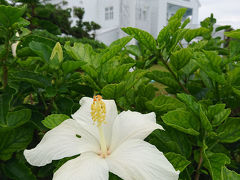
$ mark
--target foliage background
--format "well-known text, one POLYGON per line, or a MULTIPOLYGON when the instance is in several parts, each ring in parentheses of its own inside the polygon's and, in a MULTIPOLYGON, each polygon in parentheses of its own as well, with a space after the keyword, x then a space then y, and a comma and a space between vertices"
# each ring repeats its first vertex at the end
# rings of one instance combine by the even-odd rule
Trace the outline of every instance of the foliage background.
MULTIPOLYGON (((240 69, 239 65, 240 53, 240 30, 232 31, 229 26, 213 27, 216 22, 213 15, 202 22, 200 28, 194 29, 188 29, 189 18, 182 23, 182 17, 186 10, 182 9, 169 19, 169 24, 159 32, 158 38, 154 39, 150 34, 142 30, 130 27, 121 29, 129 35, 114 42, 108 47, 94 40, 59 37, 55 35, 62 32, 63 27, 51 25, 45 30, 45 23, 34 24, 33 18, 38 18, 37 23, 42 19, 28 12, 29 8, 37 5, 38 1, 24 1, 27 5, 18 7, 8 6, 6 2, 1 1, 0 10, 0 58, 1 62, 0 117, 0 179, 28 180, 41 179, 51 179, 53 172, 65 162, 68 158, 54 162, 44 167, 32 167, 26 161, 23 155, 23 150, 35 147, 46 132, 66 119, 79 108, 79 99, 84 96, 102 95, 104 99, 114 99, 117 104, 119 111, 130 110, 145 113, 154 111, 157 115, 157 122, 163 126, 165 131, 155 130, 146 140, 154 145, 163 152, 176 169, 181 171, 180 179, 187 180, 194 179, 233 180, 240 179, 240 149, 240 120, 239 116, 240 108, 240 69), (212 34, 221 30, 226 30, 227 39, 213 38, 212 34), (18 41, 16 58, 11 51, 11 46, 18 41), (138 45, 126 45, 134 38, 138 41, 138 45), (195 37, 201 37, 197 42, 195 37), (18 31, 19 37, 15 36, 18 31), (134 71, 130 72, 131 67, 134 71), (185 41, 186 45, 181 43, 185 41)), ((41 6, 33 8, 49 8, 50 5, 41 6)), ((110 179, 120 179, 111 174, 110 179)))

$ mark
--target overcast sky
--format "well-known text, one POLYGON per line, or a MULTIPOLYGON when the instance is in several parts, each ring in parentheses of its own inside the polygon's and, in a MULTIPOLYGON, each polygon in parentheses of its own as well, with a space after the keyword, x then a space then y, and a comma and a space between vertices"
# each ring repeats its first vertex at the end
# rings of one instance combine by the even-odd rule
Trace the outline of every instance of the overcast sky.
POLYGON ((207 17, 209 17, 212 12, 217 20, 217 24, 224 25, 231 25, 235 28, 240 28, 240 0, 199 0, 201 4, 200 10, 199 13, 199 20, 201 21, 207 17))

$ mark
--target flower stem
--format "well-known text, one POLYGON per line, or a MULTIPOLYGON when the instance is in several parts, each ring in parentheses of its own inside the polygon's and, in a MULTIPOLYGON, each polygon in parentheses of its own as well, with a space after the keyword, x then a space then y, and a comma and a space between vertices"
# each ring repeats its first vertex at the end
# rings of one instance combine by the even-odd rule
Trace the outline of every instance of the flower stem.
POLYGON ((9 34, 8 36, 5 43, 5 47, 6 53, 4 58, 3 56, 2 63, 3 67, 2 65, 3 76, 3 88, 5 89, 7 87, 8 83, 8 70, 7 63, 9 52, 9 34))
POLYGON ((100 144, 103 157, 106 157, 107 155, 107 148, 105 139, 103 130, 101 125, 99 126, 98 126, 100 138, 100 144))
POLYGON ((200 171, 203 161, 203 148, 201 148, 200 151, 200 156, 198 165, 195 176, 195 180, 199 180, 200 176, 200 171))

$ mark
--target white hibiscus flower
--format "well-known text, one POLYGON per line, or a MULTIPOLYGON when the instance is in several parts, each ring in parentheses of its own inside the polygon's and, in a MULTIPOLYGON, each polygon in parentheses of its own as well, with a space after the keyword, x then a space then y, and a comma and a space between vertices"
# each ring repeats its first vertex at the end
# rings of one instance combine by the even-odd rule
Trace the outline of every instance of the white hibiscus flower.
POLYGON ((143 114, 137 112, 127 111, 118 114, 115 102, 112 100, 102 100, 101 96, 98 96, 93 99, 85 97, 80 100, 81 107, 76 113, 72 115, 73 119, 66 120, 58 126, 46 133, 40 143, 33 149, 24 151, 24 156, 29 163, 34 166, 43 166, 52 162, 52 160, 58 160, 63 158, 81 154, 80 156, 68 161, 55 172, 53 178, 55 180, 108 180, 109 176, 109 171, 115 174, 125 180, 178 180, 179 171, 175 171, 172 165, 156 147, 144 141, 149 134, 156 129, 162 129, 162 127, 156 123, 155 113, 143 114), (93 121, 97 123, 95 126, 93 121))

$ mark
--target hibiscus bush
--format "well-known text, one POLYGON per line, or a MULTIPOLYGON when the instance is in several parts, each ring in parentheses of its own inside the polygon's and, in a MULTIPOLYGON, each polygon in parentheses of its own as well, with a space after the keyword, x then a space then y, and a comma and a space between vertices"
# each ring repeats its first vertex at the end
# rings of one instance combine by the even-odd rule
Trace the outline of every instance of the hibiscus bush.
MULTIPOLYGON (((22 18, 27 7, 13 7, 0 5, 0 62, 1 66, 0 113, 0 179, 28 180, 41 179, 52 179, 53 174, 61 166, 72 157, 56 160, 46 166, 36 167, 28 164, 23 154, 23 150, 33 148, 39 143, 46 132, 54 128, 70 117, 80 108, 79 100, 83 97, 92 97, 99 94, 105 99, 110 99, 115 101, 119 112, 130 110, 145 114, 155 112, 158 125, 162 126, 164 130, 157 129, 145 139, 163 153, 176 170, 180 172, 179 179, 186 180, 196 179, 233 180, 240 179, 240 125, 240 64, 240 30, 230 30, 228 25, 214 28, 216 21, 212 15, 201 23, 201 27, 196 29, 189 29, 187 25, 191 23, 189 19, 181 21, 186 9, 181 9, 169 19, 169 23, 159 33, 157 39, 145 31, 135 28, 129 27, 121 29, 128 35, 116 41, 109 46, 100 45, 95 42, 72 40, 68 42, 58 37, 47 36, 42 31, 32 32, 25 27, 29 25, 28 21, 22 18), (213 35, 222 30, 226 30, 224 40, 213 35), (137 45, 128 45, 133 38, 137 41, 137 45)), ((120 179, 117 175, 110 174, 109 179, 120 179)))

